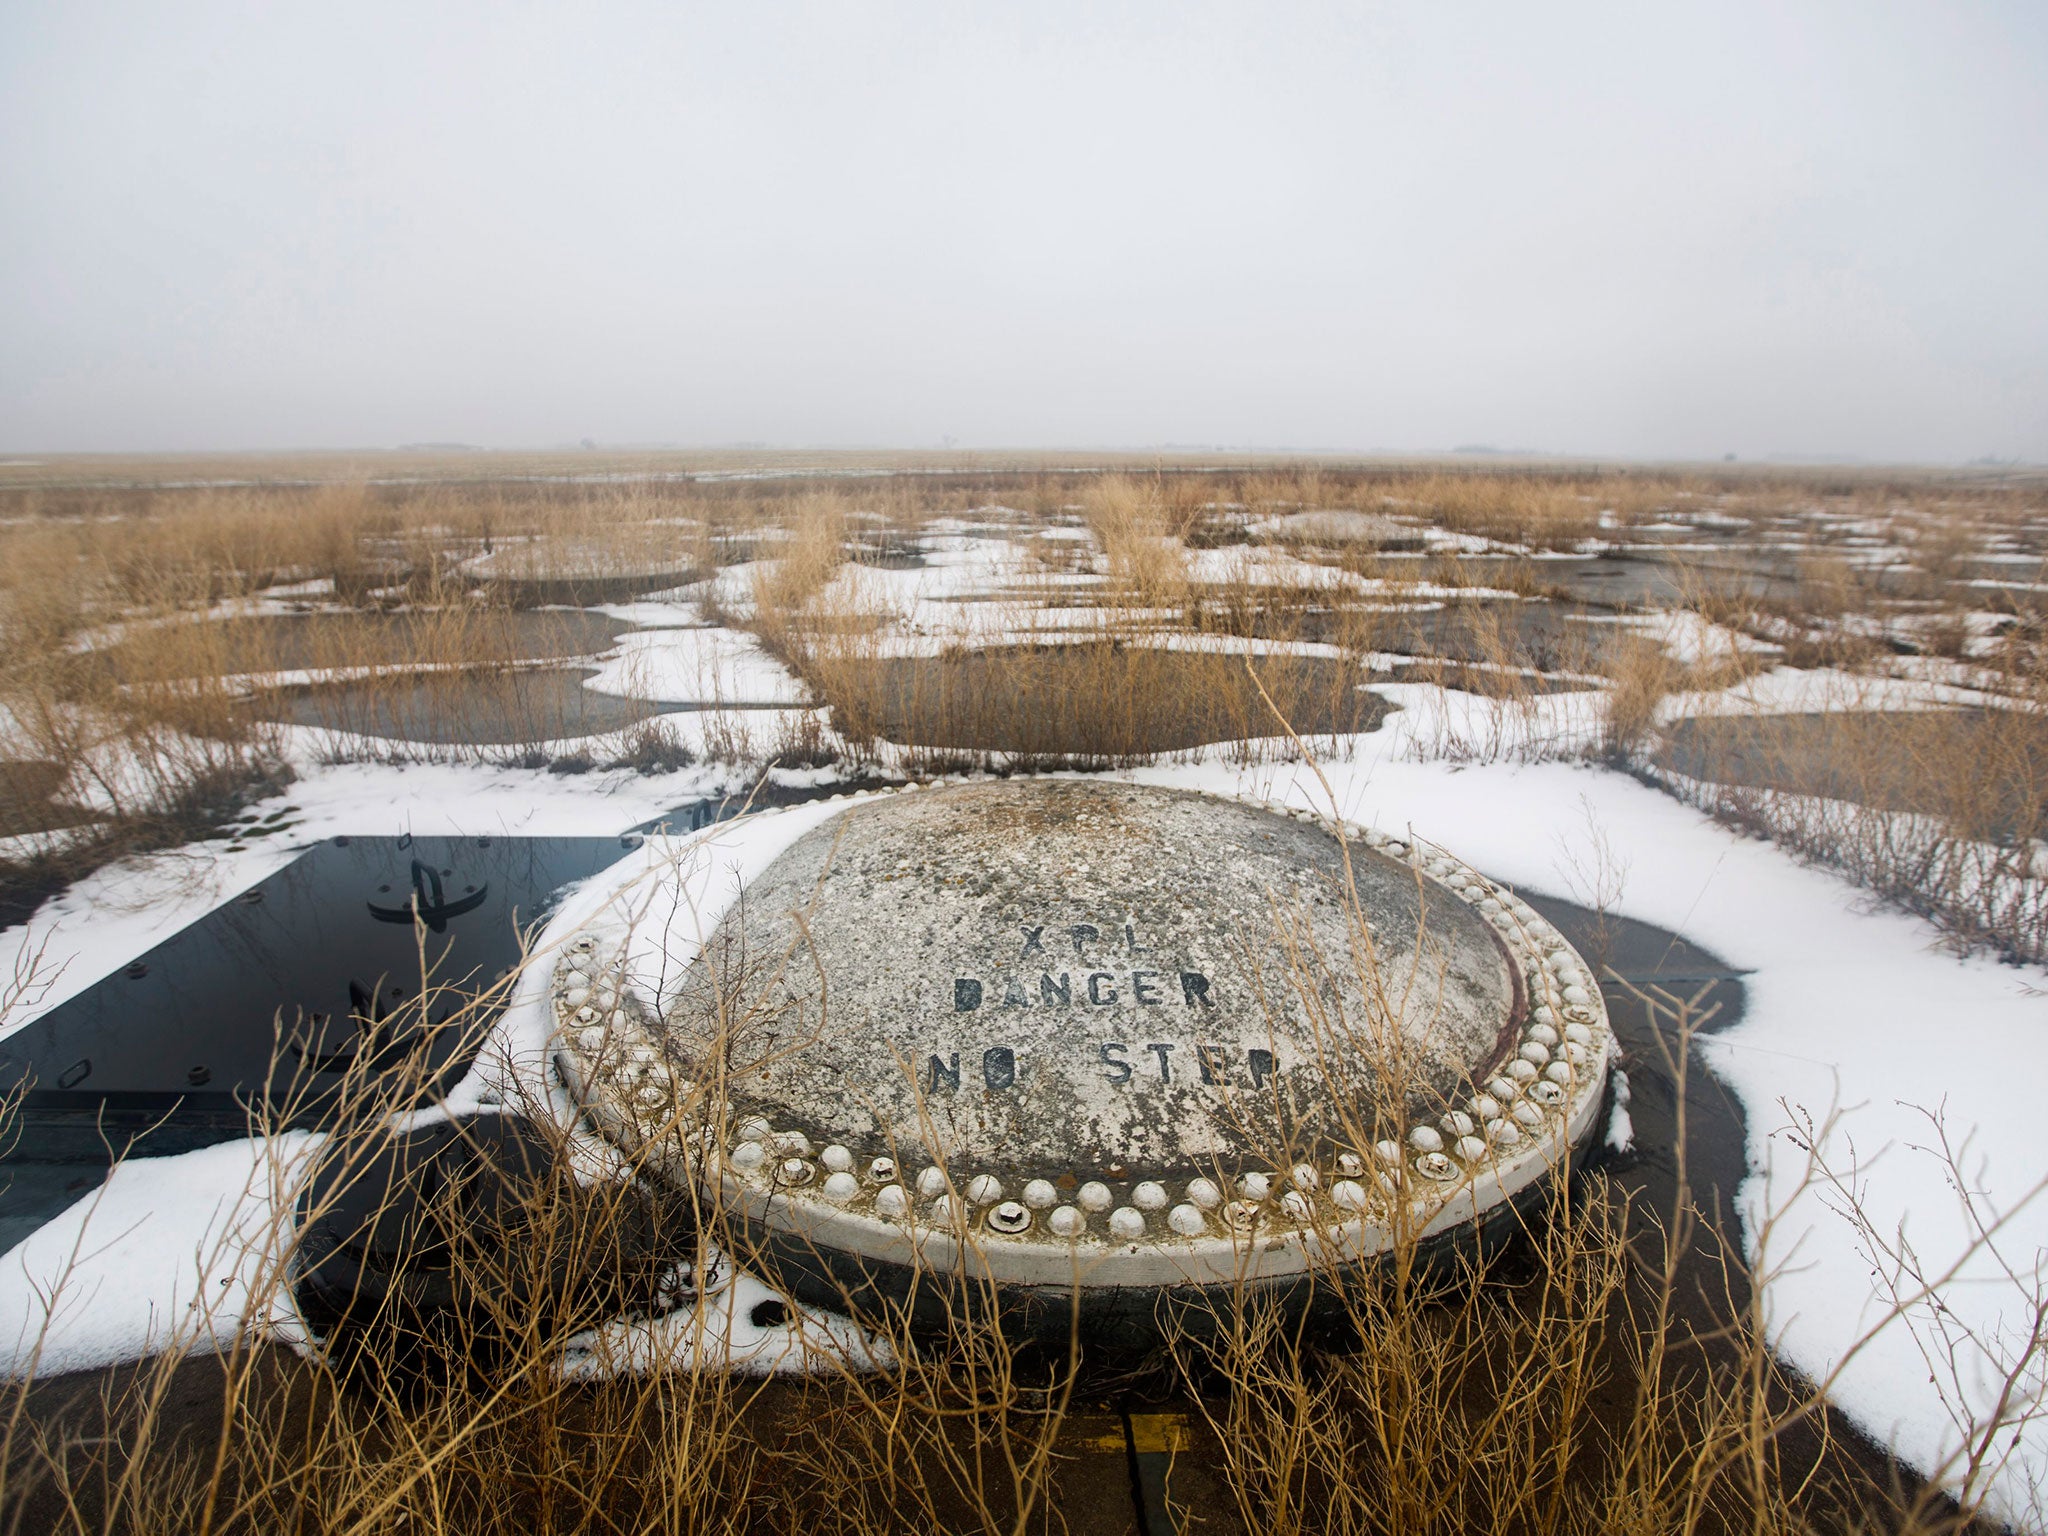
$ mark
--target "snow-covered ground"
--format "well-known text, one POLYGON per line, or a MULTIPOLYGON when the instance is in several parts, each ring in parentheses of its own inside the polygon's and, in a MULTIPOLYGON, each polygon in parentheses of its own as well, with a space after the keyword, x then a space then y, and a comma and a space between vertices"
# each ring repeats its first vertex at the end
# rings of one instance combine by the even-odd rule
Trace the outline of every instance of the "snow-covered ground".
POLYGON ((1994 695, 1927 678, 1893 678, 1828 669, 1801 669, 1779 666, 1755 675, 1720 691, 1671 694, 1659 706, 1660 721, 1700 715, 1819 713, 1850 710, 1904 711, 1964 707, 1993 707, 2003 702, 1994 695))
MULTIPOLYGON (((1616 912, 1679 932, 1751 974, 1744 1019, 1701 1043, 1707 1062, 1743 1101, 1752 1174, 1741 1193, 1747 1246, 1764 1295, 1771 1339, 1783 1358, 1819 1382, 1861 1427, 1921 1470, 1944 1468, 1960 1442, 1951 1404, 1971 1419, 1993 1411, 2005 1356, 1963 1344, 1951 1381, 1938 1328, 1960 1326, 2011 1351, 2032 1325, 2029 1293, 1999 1267, 2008 1260, 2032 1286, 2048 1282, 2048 1152, 2030 1115, 2015 1112, 2013 1085, 2048 1075, 2048 976, 1981 958, 1957 958, 1925 921, 1870 908, 1864 894, 1762 842, 1737 837, 1701 815, 1615 772, 1556 763, 1465 767, 1408 759, 1364 737, 1354 758, 1324 766, 1344 816, 1437 841, 1491 875, 1528 890, 1567 894, 1572 847, 1596 825, 1627 877, 1616 912), (1970 1249, 1974 1219, 2002 1219, 1995 1252, 1978 1251, 1930 1305, 1891 1322, 1873 1273, 1884 1266, 1801 1147, 1809 1115, 1820 1131, 1819 1154, 1853 1179, 1870 1229, 1887 1243, 1907 1242, 1933 1277, 1970 1249), (1940 1114, 1961 1152, 1973 1208, 1966 1208, 1931 1145, 1930 1114, 1940 1114)), ((2048 1422, 2035 1421, 2007 1448, 1993 1508, 2031 1525, 2048 1516, 2048 1422)), ((1321 788, 1306 770, 1279 765, 1245 775, 1254 787, 1293 804, 1321 805, 1321 788)), ((1216 767, 1145 769, 1141 781, 1199 787, 1218 783, 1216 767)), ((2039 1361, 2020 1390, 2038 1397, 2046 1386, 2039 1361)))
POLYGON ((1662 648, 1673 660, 1690 665, 1731 661, 1748 655, 1773 653, 1782 649, 1687 610, 1669 610, 1640 615, 1575 615, 1580 621, 1631 629, 1662 648))
POLYGON ((297 1327, 274 1282, 293 1192, 321 1138, 305 1132, 273 1138, 234 1141, 175 1156, 131 1159, 101 1187, 0 1258, 0 1372, 51 1375, 169 1351, 196 1353, 227 1346, 245 1328, 290 1339, 297 1327))
POLYGON ((800 705, 809 702, 808 691, 790 671, 765 653, 752 635, 724 628, 657 628, 630 631, 622 637, 614 651, 583 684, 600 693, 657 701, 696 702, 731 705, 800 705))
MULTIPOLYGON (((1808 1117, 1822 1128, 1821 1152, 1839 1169, 1852 1168, 1873 1231, 1906 1239, 1934 1274, 1969 1245, 1971 1230, 1942 1165, 1924 1151, 1935 1111, 1961 1146, 1974 1201, 2002 1218, 1998 1248, 2031 1275, 2048 1247, 2048 1202, 2035 1198, 2045 1159, 2032 1117, 2015 1111, 2012 1086, 2048 1076, 2048 976, 1950 953, 1932 928, 1911 916, 1870 911, 1860 893, 1617 773, 1560 763, 1468 765, 1414 759, 1414 717, 1401 730, 1362 737, 1324 768, 1343 816, 1429 839, 1528 891, 1564 892, 1576 842, 1595 826, 1626 873, 1617 911, 1683 933, 1751 974, 1745 1018, 1702 1044, 1712 1068, 1741 1096, 1749 1122, 1752 1177, 1741 1195, 1774 1343, 1792 1365, 1832 1384, 1836 1400, 1862 1426, 1920 1468, 1940 1467, 1958 1436, 1921 1352, 1930 1313, 1886 1323, 1870 1255, 1794 1137, 1808 1117)), ((203 1277, 233 1293, 270 1192, 245 1150, 219 1149, 122 1168, 96 1203, 85 1202, 0 1262, 0 1315, 16 1326, 37 1316, 37 1287, 80 1254, 70 1292, 103 1298, 62 1313, 44 1367, 120 1359, 175 1320, 203 1277)), ((652 814, 631 781, 518 783, 487 770, 334 770, 335 784, 300 787, 306 828, 355 829, 401 785, 415 830, 611 831, 652 814)), ((853 802, 841 800, 758 816, 687 845, 652 839, 640 857, 647 868, 687 862, 691 933, 707 932, 735 891, 795 836, 853 802)), ((1138 781, 1260 796, 1326 809, 1315 775, 1293 764, 1238 770, 1212 761, 1136 771, 1138 781)), ((1987 1340, 2024 1323, 2021 1292, 1980 1253, 1942 1294, 1948 1316, 1987 1340)), ((2002 1509, 2022 1518, 2048 1465, 2048 1437, 2037 1424, 2023 1433, 1999 1482, 2002 1509)), ((87 969, 111 970, 173 919, 127 916, 87 969)), ((1950 1389, 1974 1412, 1988 1409, 1995 1360, 1966 1349, 1950 1389)), ((506 1041, 524 1055, 537 1049, 538 1000, 508 1012, 506 1041)), ((98 927, 118 892, 81 887, 72 910, 98 927)), ((244 885, 283 856, 252 851, 229 865, 244 885)), ((561 922, 579 923, 618 889, 607 888, 566 906, 561 922)), ((610 1343, 629 1357, 651 1345, 621 1336, 610 1343)), ((689 935, 671 934, 670 959, 690 951, 689 935)))
MULTIPOLYGON (((1869 1432, 1923 1471, 1946 1469, 1967 1423, 1992 1409, 2002 1349, 2013 1349, 2048 1253, 2048 1148, 2030 1115, 2031 1086, 2048 1079, 2048 974, 1954 955, 1927 922, 1872 907, 1866 894, 1613 771, 1549 760, 1597 740, 1601 696, 1589 690, 1504 702, 1418 684, 1376 687, 1401 710, 1330 756, 1324 767, 1340 815, 1429 839, 1524 891, 1570 894, 1570 873, 1596 832, 1625 876, 1615 910, 1683 934, 1750 973, 1742 1021, 1701 1043, 1710 1066, 1740 1097, 1750 1126, 1744 1232, 1776 1348, 1869 1432), (1962 1261, 1932 1305, 1890 1318, 1881 1277, 1901 1245, 1933 1276, 1962 1261), (1961 1190, 1932 1153, 1933 1115, 1960 1150, 1961 1190), (1842 1174, 1859 1199, 1864 1226, 1843 1214, 1843 1187, 1814 1177, 1816 1156, 1842 1174), (1995 1216, 1992 1244, 1973 1248, 1973 1233, 1995 1216)), ((733 770, 570 776, 478 766, 325 767, 309 762, 283 800, 292 824, 230 852, 212 843, 111 867, 73 888, 7 939, 44 945, 63 970, 41 1007, 71 995, 280 866, 310 840, 339 833, 617 833, 728 780, 733 770)), ((219 1292, 209 1328, 281 1325, 252 1313, 247 1275, 283 1208, 263 1150, 241 1145, 123 1166, 104 1188, 0 1260, 0 1357, 34 1333, 51 1280, 69 1271, 66 1299, 49 1327, 42 1369, 103 1363, 168 1343, 204 1346, 189 1302, 219 1292)), ((1093 622, 1102 610, 1046 608, 984 600, 1021 584, 1084 590, 1100 580, 1084 571, 1056 583, 1009 544, 941 530, 919 570, 850 570, 827 596, 889 616, 875 654, 913 654, 964 638, 985 644, 1059 629, 1063 611, 1093 622)), ((593 685, 631 696, 797 705, 798 682, 739 631, 693 627, 695 607, 685 600, 634 605, 639 624, 593 685)), ((690 951, 740 885, 800 832, 856 801, 765 814, 691 840, 650 839, 638 864, 685 871, 687 934, 667 925, 670 961, 690 951)), ((800 1368, 812 1339, 841 1340, 829 1320, 799 1315, 795 1331, 754 1329, 750 1305, 728 1299, 715 1329, 693 1324, 690 1340, 720 1339, 715 1357, 679 1345, 673 1322, 593 1335, 570 1372, 723 1361, 751 1369, 800 1368)), ((1855 707, 1920 708, 1983 701, 1984 695, 1930 678, 1880 679, 1775 667, 1723 691, 1668 699, 1663 716, 1855 707)), ((1316 776, 1298 764, 1228 767, 1221 747, 1192 762, 1135 771, 1133 779, 1328 808, 1316 776)), ((2023 1525, 2048 1519, 2048 1424, 2032 1421, 2000 1442, 1991 1508, 2023 1525)), ((504 1016, 499 1049, 455 1101, 474 1104, 503 1089, 490 1070, 532 1082, 544 1012, 530 990, 504 1016)), ((1677 657, 1694 662, 1754 649, 1682 617, 1643 628, 1677 657)), ((553 933, 618 898, 611 880, 568 901, 553 933)), ((752 590, 746 567, 721 573, 715 599, 742 606, 752 590)), ((1299 557, 1272 550, 1260 569, 1284 586, 1299 557)), ((2037 1368, 2018 1388, 2037 1402, 2046 1385, 2037 1368)), ((743 1276, 722 1296, 753 1297, 743 1276)))

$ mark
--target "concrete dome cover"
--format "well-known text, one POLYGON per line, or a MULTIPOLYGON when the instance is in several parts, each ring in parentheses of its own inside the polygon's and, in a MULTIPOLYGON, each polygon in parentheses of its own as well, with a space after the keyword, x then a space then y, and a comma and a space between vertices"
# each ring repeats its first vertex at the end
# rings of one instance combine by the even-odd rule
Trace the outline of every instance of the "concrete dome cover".
POLYGON ((1540 1179, 1592 1126, 1612 1050, 1603 1007, 1577 956, 1531 908, 1434 849, 1199 793, 1082 779, 995 781, 855 798, 845 813, 801 836, 749 884, 659 1016, 628 974, 607 993, 621 1005, 591 1023, 591 978, 615 963, 602 935, 584 935, 559 966, 554 989, 565 1073, 609 1133, 633 1143, 676 1140, 675 1174, 700 1180, 749 1223, 866 1261, 973 1267, 1008 1284, 1168 1285, 1301 1270, 1327 1249, 1349 1259, 1378 1251, 1397 1224, 1442 1231, 1540 1179), (711 1082, 722 1084, 718 1124, 693 1120, 711 1082))

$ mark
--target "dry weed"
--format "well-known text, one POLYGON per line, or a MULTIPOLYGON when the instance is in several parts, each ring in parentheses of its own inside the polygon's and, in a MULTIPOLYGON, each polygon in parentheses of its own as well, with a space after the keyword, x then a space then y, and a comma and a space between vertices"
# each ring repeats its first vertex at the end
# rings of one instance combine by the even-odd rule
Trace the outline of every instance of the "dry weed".
MULTIPOLYGON (((688 1118, 722 1115, 730 1083, 714 1071, 663 1132, 582 1184, 511 1168, 523 1196, 485 1219, 462 1183, 417 1208, 411 1254, 300 1359, 189 1316, 153 1362, 104 1377, 103 1396, 54 1409, 29 1376, 8 1386, 0 1426, 5 1518, 53 1529, 112 1533, 624 1531, 1054 1531, 1067 1526, 1058 1486, 1061 1427, 1090 1367, 1073 1328, 1036 1347, 1010 1332, 1001 1300, 955 1270, 922 1274, 925 1299, 952 1322, 934 1332, 915 1307, 848 1294, 867 1344, 800 1314, 793 1329, 814 1374, 780 1395, 718 1366, 722 1306, 711 1248, 746 1257, 751 1244, 719 1205, 654 1173, 689 1155, 688 1118), (200 1400, 177 1352, 198 1344, 218 1352, 200 1400), (446 1312, 408 1303, 424 1285, 468 1300, 446 1312), (621 1304, 642 1313, 616 1332, 621 1304), (565 1371, 571 1357, 610 1369, 565 1371)), ((1709 1334, 1692 1331, 1678 1302, 1681 1256, 1698 1233, 1689 1198, 1650 1225, 1591 1174, 1561 1166, 1518 1239, 1425 1248, 1402 1199, 1379 1204, 1394 1247, 1364 1269, 1328 1256, 1315 1281, 1324 1328, 1305 1330, 1248 1287, 1189 1297, 1158 1364, 1209 1420, 1225 1486, 1245 1530, 1292 1532, 1804 1532, 1838 1520, 1917 1533, 1956 1530, 1969 1516, 2011 1417, 1969 1424, 1961 1512, 1938 1496, 1842 1480, 1856 1463, 1793 1455, 1794 1431, 1826 1420, 1819 1390, 1777 1370, 1754 1306, 1709 1334)), ((1264 985, 1298 1000, 1326 1046, 1345 1139, 1364 1149, 1410 1123, 1398 1000, 1382 995, 1369 925, 1352 893, 1351 954, 1318 954, 1284 902, 1270 914, 1288 963, 1264 985)), ((326 1202, 359 1180, 375 1196, 386 1136, 377 1114, 410 1099, 421 1082, 357 1078, 356 1132, 330 1148, 326 1202)), ((763 976, 807 956, 756 956, 711 988, 718 1040, 754 1039, 763 976)), ((1672 1067, 1682 1088, 1697 1000, 1647 997, 1669 1014, 1672 1067)), ((259 1315, 292 1279, 296 1237, 286 1233, 257 1286, 259 1315)), ((479 1032, 517 976, 461 1003, 452 1027, 479 1032)), ((262 1171, 283 1209, 303 1170, 282 1164, 262 1171)), ((303 1209, 296 1233, 315 1230, 329 1206, 303 1209)), ((442 999, 423 973, 421 1019, 442 999)), ((754 1059, 720 1047, 709 1061, 754 1059)))
POLYGON ((1122 475, 1107 475, 1089 482, 1082 499, 1088 522, 1105 554, 1113 587, 1120 599, 1137 608, 1177 610, 1186 603, 1187 574, 1175 507, 1160 496, 1158 485, 1122 475))

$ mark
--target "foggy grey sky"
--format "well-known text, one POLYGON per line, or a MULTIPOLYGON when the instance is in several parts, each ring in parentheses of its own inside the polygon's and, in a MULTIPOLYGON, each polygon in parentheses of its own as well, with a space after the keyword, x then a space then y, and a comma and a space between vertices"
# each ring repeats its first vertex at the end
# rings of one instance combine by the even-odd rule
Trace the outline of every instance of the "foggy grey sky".
POLYGON ((2048 8, 2037 4, 1351 4, 1242 3, 385 5, 9 4, 0 9, 0 451, 601 442, 1056 446, 1204 444, 1419 450, 1474 444, 1648 456, 2048 457, 2048 8))

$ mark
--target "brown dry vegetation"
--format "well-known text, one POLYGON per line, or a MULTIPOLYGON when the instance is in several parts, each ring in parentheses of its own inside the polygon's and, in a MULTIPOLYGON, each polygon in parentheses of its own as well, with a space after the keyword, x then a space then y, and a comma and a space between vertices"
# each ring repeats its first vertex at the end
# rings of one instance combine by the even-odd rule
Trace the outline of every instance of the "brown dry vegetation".
MULTIPOLYGON (((1254 761, 1269 751, 1278 728, 1242 657, 1225 652, 1187 652, 1107 641, 1047 647, 976 650, 929 660, 812 663, 818 689, 834 706, 834 725, 859 752, 880 738, 917 748, 907 766, 917 773, 987 765, 1004 769, 1119 767, 1223 742, 1232 760, 1254 761)), ((1286 717, 1304 734, 1327 742, 1372 727, 1385 712, 1384 704, 1359 689, 1354 665, 1314 658, 1258 657, 1250 665, 1286 717)))
MULTIPOLYGON (((424 1202, 411 1262, 471 1303, 434 1321, 391 1297, 304 1358, 235 1335, 214 1364, 180 1365, 176 1349, 207 1337, 204 1315, 182 1321, 157 1359, 79 1382, 14 1381, 0 1395, 0 1518, 9 1528, 97 1533, 696 1532, 1065 1531, 1091 1514, 1068 1502, 1074 1415, 1089 1403, 1169 1393, 1194 1402, 1207 1431, 1183 1446, 1179 1487, 1205 1489, 1201 1528, 1283 1533, 1784 1533, 1860 1529, 1929 1533, 1966 1530, 2009 1422, 1979 1425, 1949 1473, 1967 1492, 1960 1509, 1932 1490, 1886 1480, 1878 1460, 1832 1441, 1820 1385, 1792 1379, 1772 1361, 1755 1303, 1738 1301, 1702 1320, 1680 1292, 1688 1253, 1715 1244, 1684 1186, 1682 1117, 1676 1204, 1637 1212, 1597 1170, 1558 1179, 1518 1242, 1426 1257, 1403 1200, 1384 1206, 1395 1246, 1367 1269, 1328 1267, 1317 1276, 1327 1325, 1305 1331, 1244 1289, 1201 1299, 1145 1364, 1093 1361, 1072 1338, 1021 1339, 971 1281, 924 1277, 955 1323, 935 1333, 873 1298, 850 1306, 887 1364, 875 1371, 808 1319, 813 1375, 778 1387, 720 1370, 626 1370, 585 1382, 563 1376, 564 1349, 593 1350, 585 1331, 626 1305, 664 1306, 649 1255, 688 1256, 703 1237, 744 1258, 749 1244, 716 1207, 630 1182, 529 1181, 527 1197, 483 1223, 459 1187, 424 1202)), ((1373 1003, 1371 935, 1353 898, 1351 955, 1293 954, 1274 987, 1298 993, 1338 1060, 1378 1060, 1393 1082, 1377 1103, 1402 1105, 1400 1058, 1373 1003), (1348 988, 1332 967, 1367 986, 1362 1013, 1332 1011, 1348 988)), ((718 1297, 682 1297, 670 1341, 704 1347, 718 1297)), ((1680 1088, 1696 1003, 1662 997, 1680 1088)), ((334 1166, 363 1178, 382 1134, 371 1129, 337 1143, 334 1166)), ((1362 1149, 1406 1124, 1354 1112, 1343 1136, 1362 1149)), ((621 1172, 641 1175, 688 1144, 657 1139, 621 1172)), ((715 1016, 743 1029, 750 997, 721 992, 715 1016)), ((286 1270, 277 1252, 256 1287, 259 1310, 286 1270)), ((677 1111, 718 1117, 715 1083, 677 1111)), ((475 1029, 512 977, 454 1022, 475 1029)), ((353 1085, 368 1116, 390 1083, 353 1085)))
MULTIPOLYGON (((752 530, 751 511, 724 506, 685 520, 669 498, 610 488, 547 500, 514 485, 373 490, 360 484, 310 488, 34 491, 7 497, 9 517, 0 527, 0 689, 19 760, 49 765, 66 797, 87 804, 73 831, 11 859, 10 887, 38 890, 121 851, 185 839, 285 773, 275 719, 299 717, 347 733, 392 716, 383 699, 418 692, 421 671, 440 668, 486 679, 473 701, 476 720, 493 722, 492 749, 514 757, 564 733, 558 692, 520 680, 529 659, 590 650, 587 627, 529 610, 534 603, 606 596, 638 570, 694 574, 706 567, 712 529, 752 530), (275 674, 307 670, 355 678, 354 687, 304 698, 265 692, 275 674), (283 618, 250 617, 251 599, 274 587, 283 618), (482 585, 458 563, 484 556, 494 579, 482 585)), ((376 755, 393 749, 370 742, 341 750, 376 755)))
POLYGON ((1832 713, 1685 722, 1644 769, 1654 780, 1724 821, 1830 866, 1901 907, 1931 917, 1965 947, 1982 946, 2020 960, 2048 960, 2048 885, 2040 853, 2048 828, 2048 720, 2038 708, 1940 711, 1903 715, 1856 707, 1847 699, 1832 713))
MULTIPOLYGON (((393 739, 428 714, 444 727, 432 751, 536 763, 590 721, 553 666, 589 633, 548 637, 539 604, 606 600, 757 558, 747 624, 825 700, 857 758, 877 735, 919 747, 909 766, 1115 764, 1217 738, 1272 735, 1251 707, 1235 657, 1148 652, 1157 632, 1324 643, 1350 656, 1402 650, 1420 659, 1399 675, 1491 695, 1525 716, 1544 693, 1592 673, 1610 680, 1604 752, 1640 768, 1655 762, 1658 709, 1672 693, 1714 681, 1640 643, 1584 646, 1521 623, 1511 604, 1462 600, 1430 625, 1322 590, 1189 579, 1187 551, 1279 539, 1300 559, 1379 579, 1563 597, 1544 560, 1419 549, 1432 529, 1557 551, 1593 535, 1682 543, 1667 561, 1686 607, 1781 647, 1775 661, 1881 673, 1908 656, 1956 666, 2030 722, 2048 693, 2048 603, 2023 585, 2048 569, 2048 491, 2027 480, 1851 472, 1621 470, 1591 466, 1175 460, 1078 473, 1033 455, 951 466, 894 458, 652 456, 608 462, 564 457, 221 464, 241 485, 206 485, 195 467, 84 463, 12 470, 0 488, 0 696, 14 727, 5 765, 14 832, 66 827, 13 854, 14 887, 38 890, 120 850, 184 838, 285 772, 277 719, 330 726, 331 755, 401 757, 428 749, 393 739), (1059 522, 1091 539, 1028 540, 1044 582, 1007 597, 1017 613, 1078 599, 1056 579, 1101 559, 1100 629, 1060 659, 1026 645, 917 667, 886 659, 851 568, 910 557, 926 522, 970 507, 1009 534, 1059 522), (353 677, 350 686, 265 698, 249 681, 295 668, 353 677), (245 617, 259 592, 304 611, 292 627, 245 617), (1364 523, 1301 523, 1264 533, 1265 520, 1302 513, 1370 514, 1364 523), (832 467, 915 471, 860 479, 823 478, 832 467), (783 478, 679 478, 769 469, 783 478)), ((1976 810, 1986 753, 2032 752, 2032 724, 2016 724, 1987 749, 1983 722, 1953 716, 1887 769, 1887 796, 1926 811, 1940 848, 1917 830, 1902 857, 1896 804, 1813 813, 1807 798, 1685 791, 2015 954, 2041 951, 2009 921, 1984 917, 2024 883, 2039 822, 2027 807, 1976 810), (1990 825, 1996 894, 1978 877, 1990 825)), ((1265 662, 1259 665, 1283 712, 1321 735, 1361 720, 1335 665, 1265 662)), ((705 734, 714 757, 820 763, 836 749, 813 718, 765 731, 721 715, 705 734)), ((1840 741, 1822 755, 1849 761, 1862 749, 1845 706, 1840 741)), ((1693 777, 1711 786, 1727 777, 1695 759, 1693 777)))
POLYGON ((1181 540, 1187 521, 1161 481, 1148 484, 1124 475, 1107 475, 1088 483, 1083 493, 1083 504, 1090 527, 1107 560, 1109 577, 1116 597, 1134 607, 1176 609, 1186 605, 1188 579, 1181 540))

